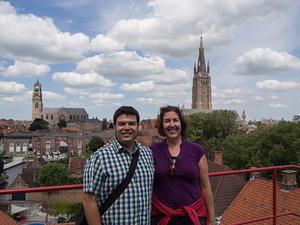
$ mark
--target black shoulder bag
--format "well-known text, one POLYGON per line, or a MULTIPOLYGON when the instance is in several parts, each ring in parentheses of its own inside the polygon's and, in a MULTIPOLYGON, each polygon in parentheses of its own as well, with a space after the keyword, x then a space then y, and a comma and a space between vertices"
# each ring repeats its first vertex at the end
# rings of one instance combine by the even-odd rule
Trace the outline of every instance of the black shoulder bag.
MULTIPOLYGON (((102 216, 113 203, 124 191, 130 182, 134 174, 137 164, 139 156, 139 152, 138 150, 132 155, 132 159, 129 170, 127 174, 127 175, 123 181, 108 197, 104 202, 99 209, 100 216, 102 216)), ((85 215, 83 206, 76 217, 75 225, 88 225, 85 215)))

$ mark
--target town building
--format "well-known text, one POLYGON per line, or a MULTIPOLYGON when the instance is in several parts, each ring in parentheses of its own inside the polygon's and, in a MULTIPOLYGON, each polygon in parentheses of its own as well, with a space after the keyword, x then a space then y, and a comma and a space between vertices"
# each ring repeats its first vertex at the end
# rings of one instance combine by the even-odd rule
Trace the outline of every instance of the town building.
POLYGON ((13 154, 16 153, 22 153, 26 154, 32 152, 30 153, 35 153, 38 155, 46 155, 51 156, 55 154, 65 153, 82 155, 81 154, 87 152, 87 144, 89 139, 87 135, 77 132, 62 132, 48 131, 46 132, 13 132, 8 134, 3 137, 3 149, 5 153, 13 154))
POLYGON ((39 119, 45 120, 50 123, 51 128, 56 128, 60 120, 66 121, 68 127, 77 127, 81 131, 93 131, 93 132, 101 130, 101 121, 96 118, 90 119, 88 114, 84 108, 77 108, 55 107, 44 107, 43 103, 42 94, 42 87, 41 83, 37 80, 34 85, 33 93, 32 98, 32 120, 39 119))

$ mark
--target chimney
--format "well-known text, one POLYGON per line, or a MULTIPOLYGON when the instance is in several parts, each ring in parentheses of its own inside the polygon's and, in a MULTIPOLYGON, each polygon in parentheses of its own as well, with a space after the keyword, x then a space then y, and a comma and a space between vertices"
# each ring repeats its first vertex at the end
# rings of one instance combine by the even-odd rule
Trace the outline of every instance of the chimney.
POLYGON ((222 152, 220 151, 215 151, 213 152, 214 160, 213 161, 218 164, 221 165, 222 165, 222 152))
POLYGON ((285 187, 290 188, 292 188, 296 186, 297 185, 296 178, 296 171, 292 170, 283 170, 282 173, 282 183, 285 187))

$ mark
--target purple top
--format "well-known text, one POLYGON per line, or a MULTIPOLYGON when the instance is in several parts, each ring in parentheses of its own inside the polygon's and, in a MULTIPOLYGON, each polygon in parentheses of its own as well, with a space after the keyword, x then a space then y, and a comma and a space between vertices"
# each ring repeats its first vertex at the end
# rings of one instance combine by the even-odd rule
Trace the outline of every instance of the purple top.
POLYGON ((160 201, 167 206, 174 209, 178 208, 181 206, 188 206, 198 200, 201 196, 199 189, 199 174, 198 163, 201 158, 204 154, 204 151, 200 145, 195 143, 184 140, 183 141, 180 147, 180 152, 176 159, 175 168, 175 175, 171 177, 168 173, 168 169, 170 165, 170 161, 171 156, 169 152, 167 144, 164 142, 155 143, 150 146, 150 150, 152 148, 155 165, 155 172, 154 179, 153 190, 159 201, 160 201))

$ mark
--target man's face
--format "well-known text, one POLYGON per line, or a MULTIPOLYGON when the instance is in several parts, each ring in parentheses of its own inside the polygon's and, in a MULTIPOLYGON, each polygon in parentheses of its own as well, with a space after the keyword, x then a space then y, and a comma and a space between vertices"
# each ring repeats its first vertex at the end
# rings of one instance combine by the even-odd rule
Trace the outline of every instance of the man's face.
POLYGON ((138 129, 137 119, 135 115, 129 115, 123 114, 118 117, 117 116, 115 127, 115 136, 122 146, 127 147, 131 147, 134 143, 134 141, 137 135, 138 129))

